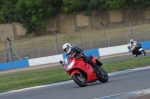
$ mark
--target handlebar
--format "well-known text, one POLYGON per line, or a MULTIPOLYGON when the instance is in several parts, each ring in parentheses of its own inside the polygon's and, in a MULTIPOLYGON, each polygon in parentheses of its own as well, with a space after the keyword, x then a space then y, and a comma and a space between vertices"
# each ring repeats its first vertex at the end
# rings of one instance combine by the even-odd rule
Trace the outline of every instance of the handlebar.
POLYGON ((83 56, 83 52, 79 54, 75 59, 81 58, 83 56))
POLYGON ((61 60, 58 62, 63 66, 64 66, 64 62, 61 60))
POLYGON ((101 57, 99 56, 97 59, 99 59, 101 57))

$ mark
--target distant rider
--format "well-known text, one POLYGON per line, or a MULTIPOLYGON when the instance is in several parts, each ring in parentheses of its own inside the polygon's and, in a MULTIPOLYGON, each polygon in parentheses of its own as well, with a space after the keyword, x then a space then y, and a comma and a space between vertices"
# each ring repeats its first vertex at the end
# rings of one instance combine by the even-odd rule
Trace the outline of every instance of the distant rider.
MULTIPOLYGON (((83 50, 78 47, 73 47, 72 49, 71 44, 67 43, 65 43, 62 48, 63 48, 63 49, 66 54, 66 56, 68 60, 69 61, 73 54, 75 59, 76 58, 79 56, 81 56, 81 57, 85 62, 90 64, 92 66, 97 69, 100 68, 95 64, 94 64, 90 58, 84 55, 84 54, 83 50)), ((97 76, 98 76, 98 75, 97 71, 95 71, 97 76)), ((62 63, 62 61, 59 62, 62 63)), ((95 69, 94 68, 94 70, 95 70, 95 69)))
POLYGON ((129 48, 132 52, 133 56, 135 53, 135 49, 138 49, 142 46, 140 44, 132 39, 130 39, 129 48))

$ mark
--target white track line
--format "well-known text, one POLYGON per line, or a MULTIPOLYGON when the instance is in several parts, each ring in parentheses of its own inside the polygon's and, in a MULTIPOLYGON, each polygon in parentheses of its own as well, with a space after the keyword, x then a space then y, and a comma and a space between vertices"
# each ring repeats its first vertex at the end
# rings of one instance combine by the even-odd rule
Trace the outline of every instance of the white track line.
POLYGON ((135 97, 142 96, 149 94, 150 94, 150 88, 146 89, 140 90, 124 93, 114 95, 102 97, 96 98, 93 99, 126 99, 135 97))

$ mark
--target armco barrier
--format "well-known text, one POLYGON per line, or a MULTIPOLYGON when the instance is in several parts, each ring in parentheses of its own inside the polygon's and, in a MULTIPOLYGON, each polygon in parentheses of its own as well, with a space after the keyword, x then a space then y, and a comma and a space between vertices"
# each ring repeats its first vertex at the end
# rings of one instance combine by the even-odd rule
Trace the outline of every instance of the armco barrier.
MULTIPOLYGON (((6 63, 0 64, 0 70, 6 70, 20 68, 31 66, 42 65, 44 64, 55 63, 59 62, 59 60, 64 60, 66 59, 65 54, 59 54, 61 55, 57 55, 45 57, 38 58, 26 60, 24 60, 13 62, 6 63)), ((97 57, 100 56, 111 55, 115 54, 128 52, 128 47, 127 49, 128 44, 125 45, 115 46, 112 47, 102 48, 90 50, 86 50, 85 53, 85 55, 89 56, 91 54, 97 57)), ((144 50, 150 50, 150 41, 146 41, 148 42, 141 42, 141 44, 144 50)))
POLYGON ((103 56, 115 54, 128 52, 127 46, 129 45, 122 45, 120 46, 116 46, 104 48, 97 49, 99 50, 100 56, 103 56))
POLYGON ((19 61, 11 62, 0 64, 0 70, 5 70, 14 69, 18 68, 29 67, 29 65, 28 60, 23 60, 19 61))
POLYGON ((63 58, 62 54, 58 55, 57 55, 45 57, 31 59, 27 60, 29 61, 29 66, 43 65, 44 64, 55 63, 60 62, 58 61, 63 59, 63 58))

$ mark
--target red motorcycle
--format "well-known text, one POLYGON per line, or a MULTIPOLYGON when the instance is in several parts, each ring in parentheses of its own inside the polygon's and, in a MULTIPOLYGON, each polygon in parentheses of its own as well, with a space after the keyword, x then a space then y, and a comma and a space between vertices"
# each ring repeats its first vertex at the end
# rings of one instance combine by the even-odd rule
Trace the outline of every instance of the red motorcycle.
POLYGON ((87 86, 87 83, 96 82, 97 80, 103 83, 107 82, 109 78, 107 72, 101 67, 102 65, 102 63, 98 60, 100 57, 96 59, 94 56, 91 56, 88 58, 92 59, 93 62, 98 66, 100 67, 97 69, 93 67, 89 64, 83 61, 83 60, 80 56, 77 58, 75 58, 72 56, 69 61, 69 65, 67 66, 64 65, 63 61, 60 62, 64 67, 67 73, 69 73, 72 77, 72 78, 76 84, 80 86, 80 87, 84 87, 87 86), (99 74, 98 78, 96 74, 95 72, 95 71, 98 72, 98 76, 99 74))

